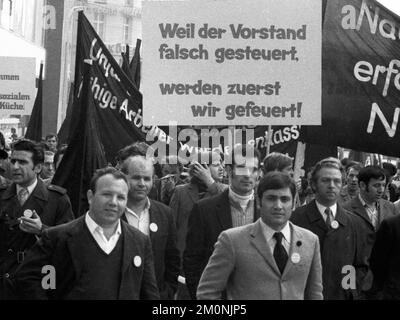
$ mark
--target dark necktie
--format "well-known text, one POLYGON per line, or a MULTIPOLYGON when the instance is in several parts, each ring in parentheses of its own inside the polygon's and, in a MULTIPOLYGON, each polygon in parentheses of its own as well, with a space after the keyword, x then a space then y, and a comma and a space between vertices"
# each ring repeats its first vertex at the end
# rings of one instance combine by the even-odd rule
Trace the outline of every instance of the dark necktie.
POLYGON ((326 220, 326 224, 329 230, 330 229, 333 227, 331 225, 334 219, 333 216, 333 214, 329 207, 328 206, 325 210, 325 213, 327 217, 326 220))
POLYGON ((273 254, 274 258, 279 269, 282 275, 288 259, 288 257, 287 253, 282 243, 283 234, 281 232, 277 232, 273 234, 275 239, 276 239, 276 243, 273 254))

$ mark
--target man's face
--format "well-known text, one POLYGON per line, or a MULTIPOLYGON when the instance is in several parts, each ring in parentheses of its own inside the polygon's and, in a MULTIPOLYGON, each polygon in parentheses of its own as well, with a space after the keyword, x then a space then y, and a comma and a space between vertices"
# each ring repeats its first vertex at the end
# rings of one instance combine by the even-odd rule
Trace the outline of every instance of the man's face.
POLYGON ((291 165, 286 167, 281 171, 284 173, 288 174, 289 176, 293 178, 294 172, 292 167, 291 165))
POLYGON ((375 202, 382 198, 383 195, 385 191, 386 182, 386 178, 380 179, 371 178, 366 186, 364 182, 360 182, 360 188, 363 196, 367 201, 371 202, 375 202))
POLYGON ((223 179, 224 173, 224 167, 220 155, 216 153, 213 153, 212 162, 209 166, 210 171, 212 178, 216 181, 220 181, 223 179))
POLYGON ((275 230, 281 230, 285 225, 289 219, 291 215, 293 206, 293 197, 291 193, 290 188, 285 188, 283 189, 274 189, 266 190, 263 194, 260 200, 260 214, 263 221, 269 226, 275 230))
POLYGON ((99 178, 96 184, 96 190, 94 194, 90 189, 87 194, 90 207, 90 215, 97 224, 102 227, 109 227, 114 225, 122 215, 126 208, 128 192, 128 186, 123 179, 115 179, 110 173, 99 178))
POLYGON ((12 153, 10 161, 12 165, 11 169, 13 182, 23 187, 26 187, 32 184, 35 180, 37 175, 41 169, 41 165, 39 164, 35 166, 32 159, 33 153, 28 151, 20 151, 15 150, 12 153))
POLYGON ((233 166, 231 176, 231 186, 234 192, 240 195, 249 195, 254 188, 258 177, 259 171, 258 169, 259 165, 257 157, 246 157, 241 160, 237 161, 233 166))
POLYGON ((55 137, 51 137, 46 140, 46 143, 51 151, 53 151, 57 149, 57 141, 55 137))
POLYGON ((42 179, 48 179, 53 177, 55 172, 54 165, 54 163, 52 162, 44 162, 42 169, 42 171, 40 175, 42 179))
POLYGON ((349 189, 353 190, 357 190, 358 188, 358 175, 359 171, 354 168, 350 168, 347 174, 347 184, 349 189))
POLYGON ((129 199, 135 201, 140 201, 146 198, 150 192, 153 185, 153 180, 154 168, 152 162, 143 158, 139 157, 127 158, 127 166, 128 172, 127 176, 130 184, 129 199))
POLYGON ((317 178, 316 183, 312 182, 313 186, 315 190, 315 197, 317 201, 324 205, 329 206, 333 205, 337 201, 342 185, 342 175, 340 169, 331 168, 322 168, 317 174, 317 178))

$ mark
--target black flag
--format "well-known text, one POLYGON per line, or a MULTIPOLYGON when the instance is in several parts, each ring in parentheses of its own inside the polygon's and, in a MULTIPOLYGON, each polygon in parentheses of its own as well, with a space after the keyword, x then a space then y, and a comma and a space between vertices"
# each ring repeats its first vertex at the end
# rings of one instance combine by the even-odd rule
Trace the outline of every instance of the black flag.
POLYGON ((58 133, 58 140, 60 145, 69 143, 70 133, 71 120, 73 107, 74 99, 74 85, 75 84, 71 83, 70 87, 68 103, 66 112, 66 116, 64 120, 58 133))
POLYGON ((76 217, 85 213, 88 208, 86 192, 89 188, 91 178, 96 170, 105 166, 107 163, 104 150, 99 135, 100 129, 97 124, 95 112, 95 105, 93 101, 93 96, 90 90, 91 65, 87 65, 84 69, 83 86, 80 96, 76 100, 77 109, 79 112, 78 121, 75 131, 71 134, 71 139, 66 152, 54 176, 52 183, 64 187, 67 191, 71 201, 73 211, 76 217))
POLYGON ((40 73, 38 83, 38 88, 36 98, 34 104, 29 122, 25 136, 25 138, 35 141, 40 142, 42 138, 42 119, 43 97, 43 63, 41 63, 40 68, 40 73))
POLYGON ((134 55, 130 64, 130 67, 131 73, 133 77, 133 81, 138 91, 140 88, 141 71, 140 56, 141 39, 137 39, 134 55))

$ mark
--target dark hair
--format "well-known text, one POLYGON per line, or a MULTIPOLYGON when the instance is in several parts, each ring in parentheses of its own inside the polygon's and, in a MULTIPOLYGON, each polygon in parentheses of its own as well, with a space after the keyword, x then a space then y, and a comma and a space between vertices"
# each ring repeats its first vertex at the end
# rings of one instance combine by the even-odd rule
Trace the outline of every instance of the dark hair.
POLYGON ((347 175, 349 171, 352 168, 354 168, 354 170, 359 171, 363 168, 362 164, 360 162, 354 161, 349 161, 347 165, 345 167, 345 171, 347 175))
POLYGON ((45 138, 46 141, 49 139, 54 137, 54 139, 55 137, 57 142, 58 140, 58 138, 56 134, 54 134, 50 133, 52 134, 47 134, 45 138))
POLYGON ((102 177, 106 175, 111 175, 117 180, 124 180, 128 187, 129 189, 129 184, 126 175, 119 170, 113 167, 107 167, 100 169, 96 170, 90 182, 90 189, 94 194, 96 191, 96 185, 98 180, 102 177))
POLYGON ((322 160, 317 163, 314 167, 311 176, 311 181, 315 183, 317 182, 317 175, 320 170, 324 168, 331 168, 338 169, 342 175, 343 173, 343 168, 340 160, 336 158, 332 157, 330 157, 322 160))
POLYGON ((245 157, 253 157, 257 158, 258 162, 258 166, 260 166, 261 156, 259 151, 254 146, 247 144, 239 144, 241 145, 237 145, 233 148, 232 157, 232 166, 236 164, 235 161, 236 161, 235 156, 236 155, 240 154, 245 157))
POLYGON ((4 149, 6 144, 5 141, 5 140, 4 136, 2 132, 0 132, 0 149, 4 149))
POLYGON ((386 162, 381 164, 383 168, 386 172, 389 177, 391 177, 395 175, 396 175, 397 171, 396 165, 395 167, 392 163, 386 162))
POLYGON ((386 178, 385 172, 384 169, 376 165, 372 165, 374 166, 368 166, 364 168, 361 169, 358 175, 358 180, 360 185, 360 182, 364 182, 366 186, 367 185, 371 179, 375 179, 382 180, 386 178))
POLYGON ((294 201, 295 196, 296 192, 296 185, 293 179, 286 173, 278 171, 274 171, 266 174, 261 180, 258 186, 257 192, 259 199, 261 199, 265 191, 270 190, 276 190, 280 189, 289 188, 291 192, 294 201))
POLYGON ((145 157, 147 153, 149 146, 149 145, 144 142, 136 142, 123 148, 117 152, 116 160, 121 163, 131 156, 137 156, 137 155, 145 157))
POLYGON ((34 165, 40 164, 44 162, 44 151, 42 147, 38 144, 30 140, 26 139, 22 139, 17 141, 13 144, 13 151, 24 151, 31 152, 32 154, 32 160, 34 165))
POLYGON ((281 171, 287 167, 289 166, 293 166, 293 159, 290 157, 284 154, 276 152, 273 152, 266 156, 263 161, 263 167, 264 173, 266 173, 277 170, 281 171))

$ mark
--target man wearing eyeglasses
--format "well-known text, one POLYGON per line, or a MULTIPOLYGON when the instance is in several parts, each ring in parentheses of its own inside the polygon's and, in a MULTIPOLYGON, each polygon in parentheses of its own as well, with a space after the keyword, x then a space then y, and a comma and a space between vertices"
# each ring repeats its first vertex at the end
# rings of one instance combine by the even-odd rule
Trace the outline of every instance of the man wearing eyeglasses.
POLYGON ((323 273, 323 295, 325 300, 348 300, 359 299, 360 286, 368 270, 366 253, 363 247, 364 236, 360 218, 342 208, 338 201, 339 196, 342 185, 342 166, 337 158, 328 158, 318 162, 312 173, 311 185, 315 194, 315 200, 306 205, 295 210, 291 218, 292 223, 311 231, 319 237, 321 252, 321 258, 323 273))

